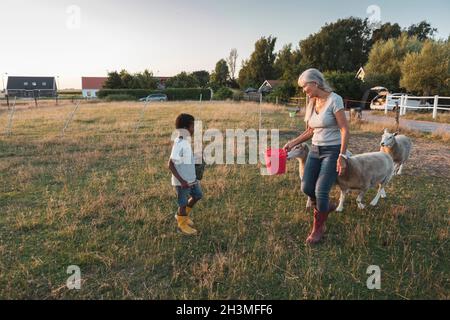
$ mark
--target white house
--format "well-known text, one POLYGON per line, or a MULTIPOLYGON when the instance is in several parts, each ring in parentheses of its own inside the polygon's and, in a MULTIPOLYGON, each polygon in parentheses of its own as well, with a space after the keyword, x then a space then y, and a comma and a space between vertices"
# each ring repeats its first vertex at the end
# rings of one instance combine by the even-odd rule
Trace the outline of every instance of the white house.
POLYGON ((84 98, 97 98, 97 92, 102 88, 104 84, 107 79, 107 77, 82 77, 82 94, 84 98))
POLYGON ((366 75, 365 71, 363 67, 361 67, 358 71, 356 75, 356 79, 357 78, 364 82, 365 77, 366 75))
POLYGON ((285 82, 286 81, 278 80, 266 80, 260 87, 258 90, 258 92, 263 93, 269 93, 274 89, 284 84, 285 82))

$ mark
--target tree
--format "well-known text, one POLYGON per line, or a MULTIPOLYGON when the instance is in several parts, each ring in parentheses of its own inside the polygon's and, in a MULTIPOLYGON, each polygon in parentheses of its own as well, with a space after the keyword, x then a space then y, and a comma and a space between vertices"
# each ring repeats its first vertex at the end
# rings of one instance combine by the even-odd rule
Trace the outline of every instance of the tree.
POLYGON ((237 60, 238 56, 237 49, 233 48, 230 52, 230 54, 228 58, 227 57, 227 62, 229 69, 230 73, 230 77, 233 82, 235 79, 236 70, 237 64, 237 60))
POLYGON ((269 36, 268 38, 262 37, 255 44, 255 48, 249 60, 244 61, 241 69, 239 73, 239 83, 241 88, 250 87, 259 87, 265 80, 272 79, 276 76, 274 67, 274 63, 276 56, 274 52, 274 48, 276 43, 276 37, 269 36))
POLYGON ((196 80, 199 86, 203 88, 206 88, 210 80, 210 75, 208 71, 202 70, 200 71, 196 71, 191 74, 196 80))
POLYGON ((123 69, 124 70, 121 70, 119 74, 122 82, 122 87, 123 89, 127 89, 132 88, 133 84, 133 77, 127 70, 123 69))
POLYGON ((355 72, 343 72, 333 71, 331 72, 325 72, 324 76, 329 84, 333 87, 334 91, 340 95, 345 99, 357 100, 361 100, 366 90, 364 83, 359 79, 355 77, 355 72))
POLYGON ((214 93, 213 98, 215 100, 224 100, 231 99, 233 96, 233 91, 226 87, 221 87, 214 93))
POLYGON ((157 82, 155 78, 153 77, 153 73, 150 71, 146 69, 141 73, 137 73, 133 75, 132 88, 135 89, 156 89, 157 87, 157 82))
POLYGON ((333 71, 354 72, 367 62, 367 58, 371 43, 370 32, 367 19, 363 20, 359 18, 351 17, 347 19, 339 19, 337 22, 325 25, 318 33, 311 35, 306 39, 300 42, 300 51, 305 64, 310 67, 314 67, 324 71, 333 71))
POLYGON ((440 94, 448 94, 450 91, 450 46, 449 42, 436 42, 428 39, 424 44, 421 52, 412 52, 407 54, 401 66, 402 75, 400 84, 409 91, 418 93, 426 96, 440 94))
POLYGON ((120 74, 117 71, 109 72, 108 77, 104 85, 104 89, 155 89, 157 86, 157 82, 154 78, 152 72, 146 69, 141 73, 136 73, 132 75, 126 70, 121 70, 120 74))
POLYGON ((111 71, 113 72, 108 72, 108 76, 103 86, 103 88, 108 89, 119 89, 123 88, 123 85, 122 80, 118 72, 116 71, 111 71))
POLYGON ((408 35, 408 36, 413 37, 413 36, 417 37, 418 40, 423 41, 432 38, 437 31, 437 29, 436 28, 432 28, 430 24, 426 21, 419 22, 421 23, 411 25, 406 31, 408 35))
POLYGON ((373 31, 371 39, 372 44, 373 44, 381 40, 387 41, 388 40, 392 38, 396 38, 400 37, 402 33, 402 29, 398 23, 391 24, 389 22, 382 25, 377 29, 373 31))
POLYGON ((177 75, 171 78, 166 82, 166 86, 169 88, 194 88, 199 87, 199 84, 196 78, 190 74, 189 74, 185 72, 182 72, 177 75))
POLYGON ((223 58, 216 63, 215 71, 212 73, 211 78, 211 82, 212 82, 217 86, 221 86, 219 87, 226 86, 226 85, 229 78, 229 69, 227 63, 223 58))
POLYGON ((276 59, 274 63, 274 67, 276 78, 288 81, 297 81, 299 74, 305 70, 300 70, 301 55, 299 50, 292 50, 292 43, 284 46, 277 54, 276 59))
POLYGON ((398 39, 390 39, 386 41, 380 41, 374 44, 370 52, 368 62, 365 67, 366 77, 366 82, 372 85, 381 85, 386 87, 392 91, 398 91, 400 87, 401 70, 400 66, 405 56, 411 52, 419 52, 423 44, 414 37, 410 38, 406 34, 402 34, 398 39))

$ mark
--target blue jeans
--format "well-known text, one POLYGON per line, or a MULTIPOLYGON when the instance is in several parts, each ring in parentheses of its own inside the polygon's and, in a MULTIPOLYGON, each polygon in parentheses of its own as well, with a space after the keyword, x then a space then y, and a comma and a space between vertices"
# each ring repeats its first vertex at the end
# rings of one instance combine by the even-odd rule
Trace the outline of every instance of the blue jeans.
POLYGON ((190 196, 196 200, 200 200, 203 196, 202 190, 201 189, 200 182, 196 181, 198 182, 189 188, 185 189, 184 189, 179 186, 176 186, 175 188, 177 195, 177 202, 179 207, 184 207, 188 205, 188 201, 190 196))
POLYGON ((303 192, 311 198, 311 199, 316 201, 316 207, 319 212, 327 212, 329 209, 329 194, 333 185, 336 181, 338 173, 337 172, 337 162, 340 152, 340 145, 330 146, 323 146, 321 147, 313 145, 307 159, 305 166, 304 175, 301 187, 303 192))

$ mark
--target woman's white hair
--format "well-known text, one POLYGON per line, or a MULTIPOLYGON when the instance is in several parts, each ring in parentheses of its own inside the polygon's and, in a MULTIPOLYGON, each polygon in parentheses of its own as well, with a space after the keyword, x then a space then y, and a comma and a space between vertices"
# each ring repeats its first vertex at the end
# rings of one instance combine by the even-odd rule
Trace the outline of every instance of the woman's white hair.
POLYGON ((298 82, 299 86, 304 87, 306 83, 313 82, 317 84, 320 89, 325 91, 328 92, 332 92, 333 90, 329 84, 328 84, 323 75, 319 70, 312 68, 310 68, 303 72, 300 76, 298 82))
MULTIPOLYGON (((298 82, 299 86, 304 87, 306 83, 313 82, 317 84, 318 88, 324 91, 331 93, 333 89, 328 83, 325 79, 322 73, 318 70, 314 68, 310 68, 303 72, 300 76, 298 82)), ((308 122, 312 114, 316 100, 315 98, 310 99, 309 103, 306 109, 304 121, 308 124, 308 122)))

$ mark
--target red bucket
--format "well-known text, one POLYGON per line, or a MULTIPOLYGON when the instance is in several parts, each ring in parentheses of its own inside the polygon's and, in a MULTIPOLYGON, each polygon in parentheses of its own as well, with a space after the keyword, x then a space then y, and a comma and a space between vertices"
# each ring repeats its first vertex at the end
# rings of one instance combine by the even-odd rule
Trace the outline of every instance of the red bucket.
POLYGON ((265 154, 265 159, 267 170, 269 175, 281 175, 285 173, 286 173, 286 168, 287 154, 285 150, 283 149, 268 149, 265 154))

